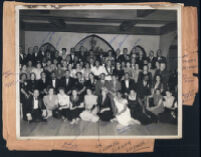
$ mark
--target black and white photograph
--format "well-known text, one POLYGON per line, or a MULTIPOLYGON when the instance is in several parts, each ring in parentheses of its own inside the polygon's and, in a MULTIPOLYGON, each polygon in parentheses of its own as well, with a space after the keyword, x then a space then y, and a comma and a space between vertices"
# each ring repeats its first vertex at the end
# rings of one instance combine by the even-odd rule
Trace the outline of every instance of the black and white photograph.
POLYGON ((66 6, 62 7, 52 6, 20 7, 16 9, 18 21, 16 23, 17 41, 16 45, 17 63, 17 69, 19 76, 18 87, 16 92, 18 96, 17 102, 16 133, 18 138, 34 138, 38 139, 45 138, 117 138, 139 138, 145 138, 149 137, 158 138, 182 138, 182 104, 181 100, 182 94, 181 90, 182 86, 181 47, 181 11, 179 7, 163 7, 153 8, 146 6, 103 6, 88 6, 86 5, 81 7, 77 6, 66 6))

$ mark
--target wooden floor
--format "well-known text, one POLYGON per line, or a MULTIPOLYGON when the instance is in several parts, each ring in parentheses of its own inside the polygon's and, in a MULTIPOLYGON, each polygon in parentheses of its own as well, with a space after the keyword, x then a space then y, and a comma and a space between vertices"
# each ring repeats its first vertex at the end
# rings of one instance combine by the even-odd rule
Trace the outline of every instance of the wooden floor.
POLYGON ((47 120, 49 121, 48 122, 32 123, 28 124, 28 123, 22 120, 21 120, 20 124, 21 122, 20 136, 97 136, 95 135, 104 136, 118 136, 133 135, 131 136, 140 135, 146 136, 159 135, 177 135, 177 125, 159 123, 155 123, 144 126, 140 125, 134 125, 127 127, 126 127, 119 129, 117 128, 117 124, 116 122, 110 123, 112 122, 104 122, 100 121, 96 123, 82 121, 82 120, 77 124, 72 125, 67 121, 60 120, 60 119, 51 118, 47 120))

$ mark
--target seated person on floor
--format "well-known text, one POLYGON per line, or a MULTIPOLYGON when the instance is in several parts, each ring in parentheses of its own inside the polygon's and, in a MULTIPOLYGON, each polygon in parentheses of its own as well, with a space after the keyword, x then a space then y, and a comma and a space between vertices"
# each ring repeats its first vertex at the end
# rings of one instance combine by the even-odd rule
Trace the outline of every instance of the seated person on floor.
POLYGON ((163 100, 163 96, 161 95, 161 91, 158 87, 157 89, 153 89, 154 94, 150 96, 148 96, 147 103, 147 110, 151 112, 156 115, 157 115, 163 112, 164 111, 163 100))
POLYGON ((150 124, 150 123, 154 122, 155 119, 151 119, 153 118, 151 117, 145 113, 143 111, 143 107, 141 99, 139 98, 137 93, 136 93, 134 89, 131 89, 128 96, 128 108, 130 109, 131 117, 135 119, 140 121, 142 125, 150 124))
POLYGON ((71 103, 70 107, 70 111, 71 117, 70 116, 71 124, 77 123, 76 124, 79 122, 80 118, 80 112, 81 114, 84 110, 84 102, 83 104, 82 100, 80 96, 78 96, 78 92, 77 89, 73 89, 72 92, 72 96, 70 98, 71 103))
POLYGON ((177 102, 171 91, 167 90, 166 91, 166 96, 163 97, 164 112, 160 113, 159 116, 159 121, 162 122, 167 123, 171 123, 176 124, 177 122, 177 102))
POLYGON ((94 95, 93 94, 91 89, 89 88, 85 91, 87 91, 87 93, 84 98, 85 109, 80 115, 81 119, 85 121, 97 122, 99 119, 99 117, 97 115, 98 110, 97 103, 97 99, 98 97, 94 95))
POLYGON ((117 112, 115 114, 115 121, 116 119, 119 124, 119 127, 123 126, 127 126, 136 124, 140 124, 140 122, 139 121, 132 118, 131 116, 130 109, 127 107, 128 103, 127 99, 123 98, 121 92, 118 91, 115 97, 114 98, 114 103, 117 110, 116 110, 117 112))
POLYGON ((49 87, 48 91, 48 95, 44 96, 43 99, 45 105, 47 109, 47 118, 54 116, 55 116, 55 112, 57 108, 58 110, 58 99, 57 95, 54 94, 54 89, 53 87, 49 87))
POLYGON ((68 120, 70 116, 69 117, 70 113, 70 98, 69 96, 65 94, 65 91, 63 87, 60 87, 59 89, 59 93, 57 94, 58 100, 58 104, 59 108, 58 109, 60 112, 62 119, 66 120, 65 119, 67 118, 68 120))
POLYGON ((36 122, 43 121, 47 121, 45 120, 46 114, 46 108, 44 104, 42 99, 39 96, 39 91, 38 89, 34 89, 33 94, 33 96, 30 96, 27 102, 28 102, 28 108, 26 116, 27 116, 27 120, 32 122, 33 121, 38 121, 36 122))
POLYGON ((112 104, 111 99, 108 93, 108 90, 106 88, 102 88, 101 90, 101 94, 98 97, 98 104, 99 110, 98 114, 99 118, 103 121, 109 121, 114 118, 113 113, 112 104))

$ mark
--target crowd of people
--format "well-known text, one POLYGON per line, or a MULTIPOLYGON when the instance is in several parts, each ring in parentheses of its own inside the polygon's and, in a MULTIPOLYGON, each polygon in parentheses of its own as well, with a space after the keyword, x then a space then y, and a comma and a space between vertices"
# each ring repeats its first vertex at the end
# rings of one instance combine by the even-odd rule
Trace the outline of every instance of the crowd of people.
POLYGON ((118 48, 116 51, 110 50, 108 52, 98 51, 101 49, 92 49, 88 50, 81 45, 79 51, 75 51, 75 48, 71 48, 69 53, 66 48, 62 48, 61 52, 48 46, 39 48, 39 46, 29 47, 27 52, 20 48, 20 93, 21 115, 25 121, 32 122, 47 122, 50 117, 61 119, 68 121, 72 124, 77 124, 81 120, 93 122, 101 121, 116 122, 122 126, 126 126, 134 124, 139 124, 143 125, 160 122, 177 124, 177 66, 174 71, 167 71, 167 59, 162 54, 160 48, 157 52, 151 51, 146 54, 145 49, 138 45, 129 52, 127 48, 123 48, 123 53, 118 48))

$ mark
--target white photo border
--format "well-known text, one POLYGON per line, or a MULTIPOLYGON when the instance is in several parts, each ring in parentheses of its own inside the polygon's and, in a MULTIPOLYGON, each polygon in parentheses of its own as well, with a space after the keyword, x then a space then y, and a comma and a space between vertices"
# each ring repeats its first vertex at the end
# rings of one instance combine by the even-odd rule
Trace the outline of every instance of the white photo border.
POLYGON ((34 5, 33 9, 27 5, 16 5, 15 8, 15 24, 16 32, 15 37, 16 37, 15 41, 16 61, 16 138, 19 140, 26 140, 31 139, 42 140, 46 139, 50 140, 55 139, 77 139, 75 140, 84 139, 178 139, 182 138, 182 26, 181 28, 182 22, 182 4, 145 4, 147 5, 132 4, 126 5, 128 4, 100 4, 95 4, 91 5, 83 4, 69 5, 71 4, 61 5, 60 9, 58 9, 59 4, 57 5, 49 5, 41 4, 43 5, 37 4, 39 5, 34 5), (19 11, 22 10, 26 10, 24 9, 35 10, 76 10, 110 10, 114 9, 115 10, 121 10, 130 9, 128 10, 137 9, 151 9, 162 10, 160 9, 167 10, 176 10, 177 12, 177 34, 178 38, 177 42, 178 46, 178 98, 178 116, 177 131, 177 135, 162 135, 156 136, 158 135, 149 136, 145 135, 145 136, 140 135, 126 136, 127 135, 121 136, 98 136, 100 135, 92 136, 25 136, 20 136, 20 103, 19 80, 19 47, 20 43, 19 34, 20 30, 19 25, 19 11))

